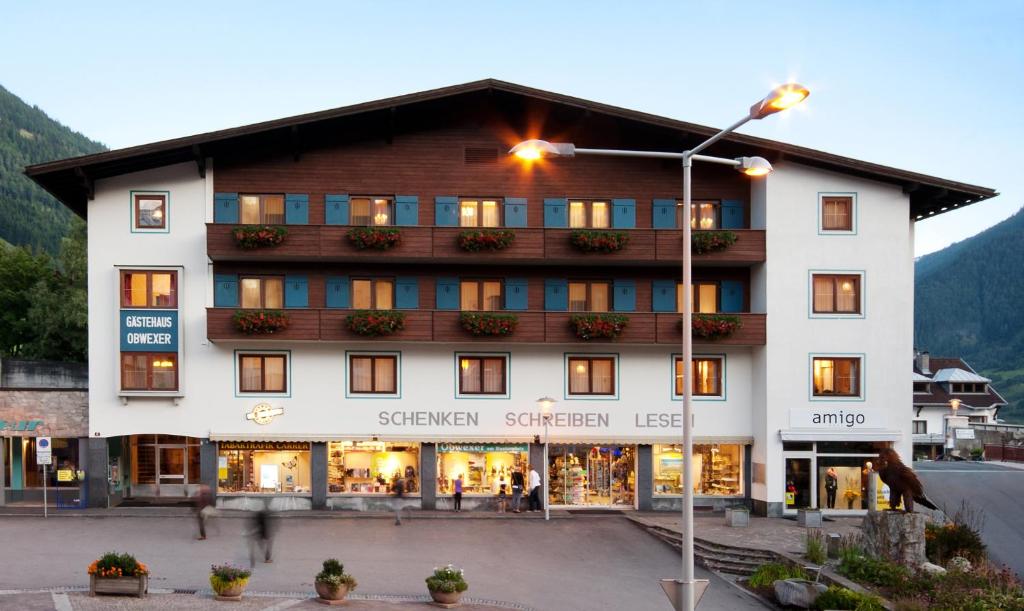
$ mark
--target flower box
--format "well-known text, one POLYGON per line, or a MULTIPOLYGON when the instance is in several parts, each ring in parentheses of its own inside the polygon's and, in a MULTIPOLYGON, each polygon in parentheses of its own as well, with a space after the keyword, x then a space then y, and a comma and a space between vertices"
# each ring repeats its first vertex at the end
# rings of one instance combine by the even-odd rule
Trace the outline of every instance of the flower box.
POLYGON ((737 239, 737 234, 731 231, 695 231, 691 233, 691 249, 693 254, 705 254, 724 250, 733 245, 737 239))
POLYGON ((367 249, 382 250, 387 250, 396 246, 401 242, 401 230, 390 228, 357 227, 351 230, 347 233, 347 237, 354 247, 361 250, 367 249))
POLYGON ((148 593, 148 575, 144 574, 138 576, 100 577, 90 574, 89 592, 90 596, 109 594, 114 595, 129 595, 144 598, 148 593))
POLYGON ((510 246, 515 238, 515 232, 511 230, 498 230, 484 229, 482 230, 469 230, 461 232, 457 237, 457 244, 461 249, 469 252, 490 251, 497 251, 502 250, 510 246))
POLYGON ((577 230, 570 233, 570 244, 579 251, 590 253, 612 253, 622 250, 629 242, 629 236, 624 233, 616 232, 581 230, 577 230))
POLYGON ((513 314, 500 314, 473 312, 465 312, 460 315, 459 323, 464 329, 474 336, 508 336, 514 332, 518 324, 518 317, 513 314))
POLYGON ((221 601, 240 601, 244 591, 252 574, 252 571, 227 564, 222 565, 212 565, 209 578, 211 588, 215 593, 215 599, 221 601))
POLYGON ((348 315, 345 320, 346 327, 353 333, 363 336, 376 337, 390 335, 404 328, 405 315, 403 312, 384 310, 364 310, 348 315))
POLYGON ((236 310, 232 320, 240 332, 251 335, 259 335, 272 334, 287 328, 289 321, 288 314, 279 310, 236 310))
POLYGON ((249 250, 253 249, 277 246, 282 243, 287 235, 287 228, 282 226, 270 225, 249 225, 245 226, 237 226, 231 231, 236 244, 240 248, 249 250))
POLYGON ((692 315, 691 327, 693 336, 698 338, 710 340, 720 339, 731 336, 734 332, 742 327, 742 320, 737 316, 713 314, 704 314, 696 313, 692 315))
POLYGON ((468 589, 468 584, 465 579, 463 571, 449 564, 445 567, 435 569, 433 574, 425 580, 432 599, 440 606, 449 607, 457 606, 463 593, 468 589))
POLYGON ((90 595, 105 594, 130 595, 145 597, 148 592, 148 583, 149 569, 145 564, 138 562, 134 556, 127 553, 108 552, 90 564, 87 571, 90 578, 90 595))
POLYGON ((601 339, 615 339, 624 331, 630 320, 627 316, 620 314, 592 314, 588 315, 577 315, 570 317, 569 323, 577 338, 584 340, 601 339))

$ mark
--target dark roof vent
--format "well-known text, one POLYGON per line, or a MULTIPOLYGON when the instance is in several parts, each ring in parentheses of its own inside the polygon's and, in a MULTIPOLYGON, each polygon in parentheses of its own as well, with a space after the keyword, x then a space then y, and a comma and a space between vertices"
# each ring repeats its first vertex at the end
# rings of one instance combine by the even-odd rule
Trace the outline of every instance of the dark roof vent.
POLYGON ((493 164, 497 163, 498 157, 498 150, 495 148, 465 147, 464 158, 466 164, 493 164))

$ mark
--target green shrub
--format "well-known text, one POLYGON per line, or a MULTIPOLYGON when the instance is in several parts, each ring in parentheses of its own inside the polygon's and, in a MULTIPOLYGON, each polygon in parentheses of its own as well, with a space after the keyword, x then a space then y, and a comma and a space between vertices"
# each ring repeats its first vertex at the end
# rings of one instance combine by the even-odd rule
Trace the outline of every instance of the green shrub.
POLYGON ((827 560, 826 546, 821 531, 809 533, 805 540, 805 555, 809 562, 818 565, 824 564, 827 560))
POLYGON ((770 562, 759 566, 751 576, 748 581, 748 585, 753 588, 771 588, 775 580, 786 579, 806 579, 809 578, 802 568, 778 562, 770 562))
POLYGON ((344 573, 344 568, 341 562, 336 559, 329 559, 323 562, 323 569, 315 578, 315 582, 329 585, 336 589, 343 585, 350 591, 355 590, 357 583, 353 576, 344 573))
POLYGON ((445 567, 439 568, 435 568, 433 574, 425 580, 430 591, 449 593, 458 592, 463 592, 468 589, 468 585, 464 578, 464 574, 462 570, 456 568, 449 564, 445 567))
POLYGON ((838 571, 845 576, 855 581, 886 587, 896 587, 902 585, 911 577, 911 573, 906 567, 886 560, 870 557, 861 553, 855 548, 849 548, 841 551, 838 571))
POLYGON ((814 608, 820 610, 879 611, 884 611, 881 600, 874 596, 859 593, 849 589, 836 586, 829 586, 828 590, 820 595, 815 601, 814 608))
POLYGON ((954 556, 964 556, 973 563, 983 560, 986 556, 986 547, 979 534, 968 525, 951 522, 944 525, 939 525, 930 523, 926 525, 926 554, 930 562, 943 566, 954 556))
POLYGON ((942 574, 920 573, 901 587, 901 594, 921 601, 928 609, 946 609, 966 611, 987 611, 992 610, 1013 611, 1024 611, 1024 588, 1009 569, 998 570, 985 563, 981 563, 968 573, 953 571, 942 574))

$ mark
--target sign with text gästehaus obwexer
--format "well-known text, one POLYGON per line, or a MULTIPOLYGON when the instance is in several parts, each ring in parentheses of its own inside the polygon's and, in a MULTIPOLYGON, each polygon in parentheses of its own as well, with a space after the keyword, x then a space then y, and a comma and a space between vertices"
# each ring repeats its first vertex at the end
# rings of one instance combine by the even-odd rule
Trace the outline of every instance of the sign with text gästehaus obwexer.
POLYGON ((174 310, 138 310, 126 309, 120 311, 120 351, 141 352, 178 352, 178 312, 174 310))

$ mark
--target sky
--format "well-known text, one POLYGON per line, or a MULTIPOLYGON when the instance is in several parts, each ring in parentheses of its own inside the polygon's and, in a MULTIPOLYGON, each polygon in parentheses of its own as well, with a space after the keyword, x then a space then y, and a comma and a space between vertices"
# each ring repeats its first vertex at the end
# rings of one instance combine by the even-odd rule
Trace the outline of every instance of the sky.
POLYGON ((173 2, 7 2, 0 6, 0 84, 72 128, 115 149, 490 77, 719 128, 737 120, 774 85, 795 78, 813 91, 802 108, 743 126, 742 132, 999 190, 1000 197, 917 223, 916 255, 923 255, 975 234, 1018 211, 1024 203, 1024 185, 1014 168, 1024 136, 1024 2, 923 0, 896 2, 685 2, 537 2, 393 2, 382 0, 355 2, 196 2, 177 0, 173 2))

